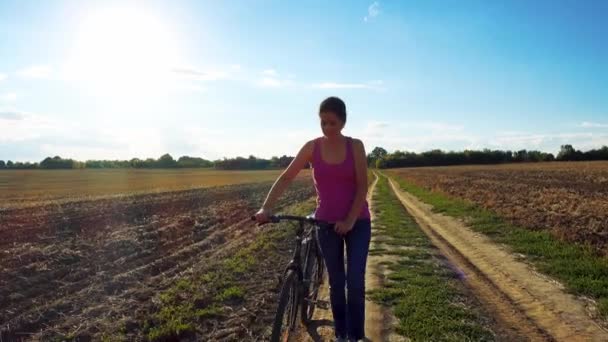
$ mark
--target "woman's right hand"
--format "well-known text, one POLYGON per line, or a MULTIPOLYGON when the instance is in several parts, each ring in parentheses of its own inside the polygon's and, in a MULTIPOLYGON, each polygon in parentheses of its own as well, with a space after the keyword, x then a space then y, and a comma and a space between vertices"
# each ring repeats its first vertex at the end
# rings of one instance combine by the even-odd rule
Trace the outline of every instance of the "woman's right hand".
POLYGON ((261 225, 269 222, 270 220, 269 218, 271 215, 270 211, 266 209, 262 208, 255 214, 256 222, 259 224, 257 225, 261 225))

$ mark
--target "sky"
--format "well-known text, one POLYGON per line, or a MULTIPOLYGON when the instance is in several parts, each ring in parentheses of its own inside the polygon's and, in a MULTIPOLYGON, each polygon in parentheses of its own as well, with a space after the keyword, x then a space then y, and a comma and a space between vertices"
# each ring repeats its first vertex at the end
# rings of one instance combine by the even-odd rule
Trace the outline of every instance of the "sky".
POLYGON ((215 159, 254 155, 262 158, 295 154, 306 141, 321 135, 317 106, 327 96, 338 96, 346 102, 348 116, 343 134, 361 139, 368 154, 377 145, 389 151, 408 151, 482 149, 535 149, 555 153, 567 142, 582 151, 608 144, 608 1, 482 1, 451 0, 431 1, 273 1, 269 0, 221 1, 0 1, 0 160, 35 161, 55 155, 76 160, 154 158, 166 153, 215 159))

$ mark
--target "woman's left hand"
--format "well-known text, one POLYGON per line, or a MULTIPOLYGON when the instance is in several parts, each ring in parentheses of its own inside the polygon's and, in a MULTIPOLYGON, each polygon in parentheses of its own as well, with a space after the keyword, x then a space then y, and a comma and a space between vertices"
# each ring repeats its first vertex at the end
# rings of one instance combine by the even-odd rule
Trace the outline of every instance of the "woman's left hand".
POLYGON ((343 236, 347 234, 353 227, 355 222, 352 220, 347 220, 343 221, 340 221, 336 222, 334 230, 340 235, 343 236))

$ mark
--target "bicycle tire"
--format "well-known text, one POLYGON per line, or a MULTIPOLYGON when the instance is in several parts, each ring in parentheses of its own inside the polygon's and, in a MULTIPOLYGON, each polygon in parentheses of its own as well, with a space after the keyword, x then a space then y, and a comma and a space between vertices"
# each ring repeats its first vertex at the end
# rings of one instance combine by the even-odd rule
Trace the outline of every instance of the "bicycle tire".
POLYGON ((322 282, 324 269, 323 266, 323 261, 317 249, 316 245, 310 243, 306 249, 304 269, 304 279, 308 279, 310 280, 303 292, 303 298, 301 310, 301 319, 303 324, 307 325, 311 322, 316 306, 316 301, 318 297, 320 286, 322 282))
POLYGON ((289 341, 289 336, 295 331, 297 318, 299 298, 298 277, 294 270, 288 270, 284 278, 280 294, 278 307, 276 313, 272 329, 271 342, 280 342, 289 341))

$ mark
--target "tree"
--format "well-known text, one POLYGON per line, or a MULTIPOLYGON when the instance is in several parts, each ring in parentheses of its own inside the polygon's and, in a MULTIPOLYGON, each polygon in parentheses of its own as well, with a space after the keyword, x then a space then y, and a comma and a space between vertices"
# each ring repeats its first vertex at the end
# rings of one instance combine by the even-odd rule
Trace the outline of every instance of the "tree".
POLYGON ((582 157, 585 160, 608 160, 608 146, 602 146, 602 148, 597 150, 595 149, 585 152, 582 157))
POLYGON ((574 161, 586 159, 584 154, 579 150, 575 150, 573 146, 568 144, 566 145, 562 145, 560 149, 560 152, 558 153, 557 160, 566 161, 574 161))
POLYGON ((135 168, 140 168, 144 166, 144 161, 138 158, 132 158, 129 162, 130 167, 135 168))
POLYGON ((40 164, 40 168, 47 169, 71 169, 77 166, 77 162, 71 159, 64 159, 59 156, 52 157, 54 158, 49 157, 45 158, 40 164))
POLYGON ((381 159, 387 156, 389 154, 388 153, 384 148, 380 147, 376 147, 368 154, 367 159, 368 165, 375 166, 377 165, 377 160, 381 159))
MULTIPOLYGON (((286 168, 292 162, 295 157, 291 157, 284 155, 279 158, 279 168, 286 168)), ((307 168, 310 166, 308 165, 307 164, 305 168, 307 168)))
POLYGON ((211 167, 212 165, 213 164, 209 161, 202 158, 185 156, 183 156, 178 159, 177 164, 178 167, 186 168, 186 167, 190 168, 205 167, 211 167))
POLYGON ((6 167, 6 165, 4 161, 2 160, 0 160, 0 169, 2 169, 6 167))
POLYGON ((157 164, 157 166, 163 168, 171 168, 176 166, 178 164, 177 163, 169 153, 163 155, 158 159, 157 164))

